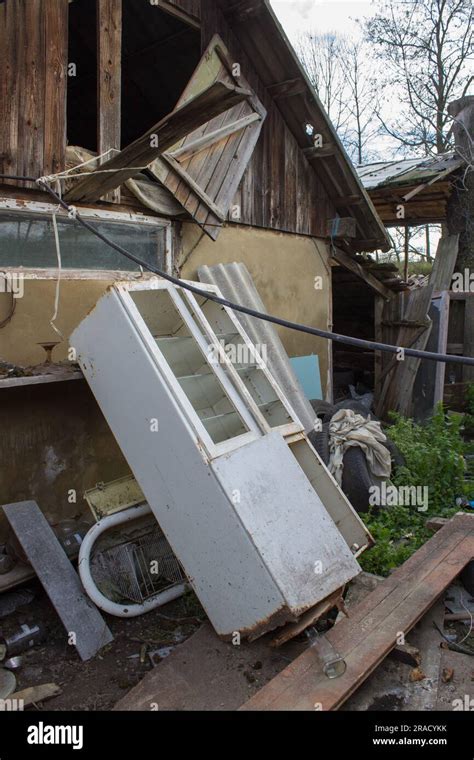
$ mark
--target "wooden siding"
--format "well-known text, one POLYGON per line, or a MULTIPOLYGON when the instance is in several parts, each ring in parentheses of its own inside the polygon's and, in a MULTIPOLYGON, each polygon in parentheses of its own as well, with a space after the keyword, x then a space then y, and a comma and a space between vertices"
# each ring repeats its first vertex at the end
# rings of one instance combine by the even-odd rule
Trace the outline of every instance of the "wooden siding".
MULTIPOLYGON (((258 139, 267 112, 253 92, 250 98, 203 125, 185 138, 179 146, 178 153, 212 135, 224 132, 223 136, 214 140, 207 146, 200 146, 200 150, 182 158, 179 163, 173 159, 173 152, 164 154, 150 166, 150 170, 170 191, 181 204, 212 238, 216 239, 227 214, 258 139), (258 119, 244 127, 227 134, 226 130, 250 117, 258 119)), ((195 71, 179 101, 178 106, 200 92, 206 84, 220 80, 251 93, 251 87, 242 75, 237 78, 232 75, 232 60, 217 34, 204 53, 200 64, 195 71)))
POLYGON ((326 236, 326 221, 335 216, 336 211, 321 181, 303 154, 294 136, 286 124, 276 102, 268 93, 258 76, 252 63, 230 28, 215 0, 205 0, 199 13, 197 0, 172 0, 171 4, 202 20, 202 50, 206 48, 215 32, 220 35, 236 61, 241 64, 243 76, 248 80, 268 112, 262 132, 242 181, 234 203, 241 206, 241 223, 296 233, 326 236))
POLYGON ((63 168, 66 143, 66 103, 67 27, 68 0, 10 0, 0 5, 0 68, 3 74, 0 90, 0 111, 2 118, 0 129, 0 173, 37 177, 59 171, 63 168))
POLYGON ((168 4, 174 6, 180 10, 197 19, 201 18, 201 0, 167 0, 168 4))
POLYGON ((267 115, 262 131, 234 202, 241 206, 241 223, 296 233, 325 237, 327 220, 335 216, 335 210, 322 183, 306 159, 295 138, 287 126, 275 102, 264 87, 247 55, 243 50, 224 17, 215 0, 207 0, 202 5, 201 17, 202 31, 202 48, 206 47, 215 32, 221 36, 235 61, 241 64, 243 75, 249 82, 266 109, 267 115))

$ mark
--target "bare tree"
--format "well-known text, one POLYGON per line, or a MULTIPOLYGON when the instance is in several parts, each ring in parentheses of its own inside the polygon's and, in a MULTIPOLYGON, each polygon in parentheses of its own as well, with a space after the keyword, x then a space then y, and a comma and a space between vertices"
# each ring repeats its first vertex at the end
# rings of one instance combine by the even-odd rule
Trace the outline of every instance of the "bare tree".
POLYGON ((344 133, 348 117, 348 112, 344 97, 345 78, 341 62, 341 54, 344 44, 344 38, 336 32, 321 34, 306 32, 300 37, 297 47, 298 54, 311 82, 317 93, 333 125, 340 135, 344 133))
POLYGON ((398 142, 404 151, 417 151, 425 156, 445 152, 449 146, 449 117, 446 109, 451 100, 461 97, 467 92, 472 79, 469 73, 470 58, 473 52, 472 19, 471 0, 377 0, 381 10, 365 24, 366 39, 371 43, 383 62, 386 73, 385 87, 391 86, 391 96, 400 102, 400 109, 391 108, 389 116, 380 118, 386 132, 398 142))
POLYGON ((379 110, 380 98, 376 78, 370 65, 370 53, 363 41, 359 40, 345 40, 341 50, 341 65, 343 69, 345 89, 344 96, 347 110, 349 115, 344 140, 349 153, 355 161, 360 164, 375 157, 374 152, 370 145, 381 129, 375 117, 379 110))
POLYGON ((379 97, 374 73, 374 67, 370 65, 370 51, 363 41, 347 39, 336 32, 321 34, 308 32, 299 37, 298 54, 324 107, 348 153, 355 162, 361 163, 377 156, 369 143, 378 131, 379 125, 375 118, 378 108, 379 97))

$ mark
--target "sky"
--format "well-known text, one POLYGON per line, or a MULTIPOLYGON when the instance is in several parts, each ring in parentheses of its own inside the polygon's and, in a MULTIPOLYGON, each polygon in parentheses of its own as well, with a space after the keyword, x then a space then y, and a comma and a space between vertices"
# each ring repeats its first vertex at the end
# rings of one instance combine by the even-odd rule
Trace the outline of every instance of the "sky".
POLYGON ((354 19, 372 16, 374 11, 373 3, 369 0, 271 0, 271 4, 287 35, 293 44, 297 41, 300 33, 307 30, 322 32, 332 31, 336 30, 343 34, 351 35, 356 33, 356 25, 354 19))
MULTIPOLYGON (((375 12, 375 4, 370 0, 269 0, 286 34, 295 47, 301 34, 306 31, 323 33, 330 31, 336 31, 343 35, 352 36, 359 36, 358 26, 354 20, 371 17, 375 12)), ((394 157, 393 150, 389 138, 378 139, 378 146, 381 150, 381 158, 390 159, 394 157), (386 151, 382 150, 387 144, 386 151)), ((420 250, 424 250, 424 237, 412 241, 418 246, 420 250)), ((432 231, 433 244, 436 244, 439 233, 435 227, 432 231)))

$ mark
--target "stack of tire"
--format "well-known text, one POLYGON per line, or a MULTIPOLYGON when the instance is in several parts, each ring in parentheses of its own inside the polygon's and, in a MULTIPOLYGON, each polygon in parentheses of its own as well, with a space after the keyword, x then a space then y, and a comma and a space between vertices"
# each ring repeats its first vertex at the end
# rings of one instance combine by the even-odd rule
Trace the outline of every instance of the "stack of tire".
MULTIPOLYGON (((373 475, 368 466, 365 454, 362 448, 358 446, 352 446, 346 450, 343 459, 342 489, 357 512, 364 513, 369 510, 371 489, 374 485, 379 487, 383 480, 373 475)), ((328 465, 330 457, 330 440, 329 425, 334 414, 342 409, 349 409, 365 418, 377 421, 375 415, 362 403, 354 399, 347 399, 333 405, 323 401, 311 401, 315 413, 321 422, 321 430, 311 431, 307 436, 324 463, 328 465)), ((398 465, 403 464, 403 457, 388 436, 385 445, 390 452, 393 464, 398 465)))

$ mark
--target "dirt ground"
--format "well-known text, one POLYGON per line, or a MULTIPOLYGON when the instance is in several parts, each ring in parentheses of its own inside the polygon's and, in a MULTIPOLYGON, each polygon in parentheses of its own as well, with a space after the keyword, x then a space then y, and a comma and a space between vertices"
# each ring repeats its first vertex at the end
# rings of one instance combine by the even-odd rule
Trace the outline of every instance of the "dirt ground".
MULTIPOLYGON (((205 615, 194 595, 190 594, 146 615, 128 620, 104 615, 106 621, 114 636, 114 641, 103 649, 93 660, 83 663, 76 651, 75 647, 68 644, 65 630, 60 620, 40 586, 31 583, 27 585, 37 593, 32 602, 0 620, 0 639, 16 631, 21 624, 42 624, 47 634, 43 642, 23 654, 23 663, 21 668, 15 671, 18 690, 37 685, 54 682, 63 689, 61 694, 43 704, 43 709, 53 710, 98 711, 112 709, 119 699, 138 683, 153 666, 148 653, 158 650, 163 655, 194 633, 205 619, 205 615), (147 644, 147 652, 142 651, 147 644)), ((161 660, 158 653, 155 657, 156 664, 161 660)))
MULTIPOLYGON (((61 689, 61 694, 29 710, 107 711, 112 709, 156 666, 173 653, 164 671, 156 672, 159 684, 165 677, 169 664, 184 656, 187 674, 191 661, 187 644, 181 651, 178 646, 200 630, 201 637, 206 616, 195 595, 191 593, 155 611, 134 619, 122 619, 103 615, 115 639, 94 658, 85 664, 81 661, 74 647, 68 644, 65 629, 39 583, 31 582, 26 587, 36 592, 33 601, 0 620, 0 640, 16 631, 24 623, 41 625, 46 632, 43 641, 23 654, 22 667, 15 671, 18 690, 47 683, 56 683, 61 689)), ((435 618, 441 623, 444 615, 444 604, 440 600, 409 635, 409 642, 420 648, 423 679, 412 681, 411 666, 387 658, 345 704, 343 709, 352 711, 367 710, 390 711, 419 710, 424 711, 453 709, 453 700, 470 692, 474 676, 472 657, 440 648, 441 637, 432 624, 435 618), (446 682, 439 676, 449 671, 452 675, 446 682)), ((308 643, 302 641, 300 637, 276 652, 260 642, 250 646, 250 653, 239 652, 240 661, 231 647, 224 648, 209 628, 207 648, 215 655, 221 645, 225 657, 217 658, 226 672, 214 677, 214 683, 221 679, 223 689, 228 680, 233 685, 231 692, 243 690, 242 702, 296 657, 308 643)), ((363 573, 351 586, 347 599, 349 607, 372 591, 379 579, 363 573)), ((459 623, 459 637, 467 632, 459 623)), ((474 635, 465 643, 474 646, 474 635)), ((182 709, 197 709, 186 704, 182 709)), ((204 651, 198 650, 198 661, 204 651)), ((226 709, 213 706, 207 709, 226 709)))

